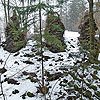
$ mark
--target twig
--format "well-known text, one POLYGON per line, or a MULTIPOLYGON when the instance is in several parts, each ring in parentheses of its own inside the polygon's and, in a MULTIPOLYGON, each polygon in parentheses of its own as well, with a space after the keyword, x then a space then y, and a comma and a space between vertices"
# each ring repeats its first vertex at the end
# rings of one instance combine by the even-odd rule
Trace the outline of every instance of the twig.
POLYGON ((54 89, 57 83, 59 82, 60 78, 59 78, 52 88, 51 92, 50 93, 50 100, 51 100, 51 96, 54 89))
POLYGON ((4 64, 4 68, 6 64, 6 63, 9 58, 11 54, 12 53, 10 53, 7 58, 4 64))
POLYGON ((1 92, 4 100, 6 100, 5 97, 3 90, 3 88, 1 78, 1 73, 0 76, 0 83, 1 87, 0 85, 1 89, 1 92))

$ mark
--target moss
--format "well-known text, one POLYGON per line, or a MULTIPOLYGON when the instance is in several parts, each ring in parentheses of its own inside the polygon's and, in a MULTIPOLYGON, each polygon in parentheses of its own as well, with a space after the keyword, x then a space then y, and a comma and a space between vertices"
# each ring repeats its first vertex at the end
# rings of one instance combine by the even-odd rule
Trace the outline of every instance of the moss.
POLYGON ((38 82, 38 79, 35 79, 31 76, 30 75, 27 79, 31 80, 30 81, 35 83, 38 82))
POLYGON ((57 39, 57 37, 56 36, 52 34, 47 31, 45 31, 44 35, 43 35, 45 40, 47 44, 51 45, 54 44, 58 47, 59 47, 60 51, 65 51, 66 45, 62 45, 62 44, 61 40, 57 39))
POLYGON ((79 89, 77 85, 74 85, 74 88, 77 92, 78 90, 79 89))
POLYGON ((69 81, 71 82, 68 82, 69 87, 73 87, 74 85, 74 81, 69 81))
POLYGON ((91 74, 91 76, 94 77, 92 78, 96 80, 99 79, 95 74, 91 74))
POLYGON ((98 73, 97 70, 93 72, 93 74, 97 74, 98 73))
POLYGON ((25 54, 24 57, 30 57, 31 58, 36 56, 33 54, 25 54))
POLYGON ((100 96, 100 91, 98 91, 95 93, 99 98, 100 96))
POLYGON ((93 66, 91 67, 97 70, 100 70, 100 68, 97 66, 93 66))
POLYGON ((26 40, 22 40, 24 41, 13 42, 14 48, 12 48, 16 51, 25 46, 26 44, 26 40))
POLYGON ((29 92, 27 92, 27 96, 30 97, 34 97, 35 95, 33 93, 29 92))
POLYGON ((30 77, 30 81, 35 83, 39 81, 38 80, 33 78, 34 77, 30 77))
POLYGON ((37 50, 36 55, 41 55, 41 53, 42 52, 38 51, 37 50))
POLYGON ((59 68, 59 70, 63 70, 68 71, 68 68, 64 67, 60 67, 62 68, 59 68))
POLYGON ((21 99, 26 99, 26 93, 25 93, 21 96, 23 98, 21 99))
POLYGON ((63 79, 63 82, 66 83, 69 81, 67 79, 63 79))
POLYGON ((85 94, 86 97, 91 98, 92 94, 88 89, 85 94))
POLYGON ((97 87, 93 85, 89 88, 92 88, 95 92, 97 89, 97 87))

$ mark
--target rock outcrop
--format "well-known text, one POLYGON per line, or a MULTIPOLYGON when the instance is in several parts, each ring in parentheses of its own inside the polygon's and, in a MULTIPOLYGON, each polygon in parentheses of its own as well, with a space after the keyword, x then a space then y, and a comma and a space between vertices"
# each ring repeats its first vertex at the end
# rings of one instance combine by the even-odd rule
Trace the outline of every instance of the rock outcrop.
MULTIPOLYGON (((81 22, 78 28, 79 28, 80 37, 79 38, 80 41, 83 40, 89 41, 90 40, 89 31, 89 27, 90 29, 89 24, 89 16, 87 15, 89 15, 87 11, 84 16, 81 20, 81 22)), ((96 29, 97 31, 97 28, 94 20, 95 31, 96 29)))
POLYGON ((10 19, 10 20, 7 24, 5 29, 5 33, 6 39, 4 46, 4 49, 11 53, 17 52, 19 50, 24 46, 25 46, 26 42, 26 37, 24 32, 21 31, 23 31, 20 27, 20 25, 18 17, 15 11, 14 11, 13 15, 10 19))
POLYGON ((45 42, 46 40, 46 45, 49 49, 51 51, 55 53, 65 51, 66 45, 65 47, 64 39, 63 35, 65 30, 64 24, 62 22, 58 13, 53 12, 49 14, 48 15, 46 21, 46 26, 44 36, 45 42))

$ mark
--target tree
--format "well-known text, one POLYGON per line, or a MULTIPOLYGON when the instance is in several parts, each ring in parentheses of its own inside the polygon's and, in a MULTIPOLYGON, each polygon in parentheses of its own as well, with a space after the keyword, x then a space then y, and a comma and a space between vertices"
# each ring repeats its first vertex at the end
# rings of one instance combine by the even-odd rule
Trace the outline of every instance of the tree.
POLYGON ((93 51, 95 47, 95 31, 94 24, 93 11, 93 0, 88 0, 89 6, 89 19, 90 33, 90 47, 93 51))

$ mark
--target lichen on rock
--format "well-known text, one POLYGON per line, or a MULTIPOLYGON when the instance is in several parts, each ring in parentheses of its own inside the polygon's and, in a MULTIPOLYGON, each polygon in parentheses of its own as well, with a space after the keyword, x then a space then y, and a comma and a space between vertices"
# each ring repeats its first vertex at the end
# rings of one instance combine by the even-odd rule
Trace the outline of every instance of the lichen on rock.
POLYGON ((50 51, 55 53, 65 51, 66 46, 64 42, 64 37, 63 36, 65 29, 64 25, 61 21, 59 14, 56 12, 51 12, 53 13, 49 13, 47 16, 46 22, 46 26, 44 34, 44 38, 46 42, 46 48, 47 46, 50 51))
POLYGON ((15 10, 13 13, 13 15, 10 19, 6 26, 5 31, 6 41, 5 42, 4 49, 11 53, 17 52, 19 50, 26 45, 26 41, 25 30, 23 29, 21 29, 19 19, 17 14, 15 10))

